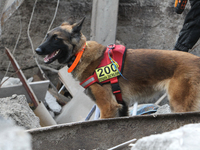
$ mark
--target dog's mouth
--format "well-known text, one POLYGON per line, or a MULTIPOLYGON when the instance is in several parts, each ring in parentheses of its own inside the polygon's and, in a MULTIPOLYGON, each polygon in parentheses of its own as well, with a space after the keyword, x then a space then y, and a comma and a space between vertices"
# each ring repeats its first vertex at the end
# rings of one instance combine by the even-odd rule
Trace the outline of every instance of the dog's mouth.
POLYGON ((44 57, 44 61, 47 65, 48 64, 52 62, 57 59, 61 52, 60 48, 59 50, 57 50, 52 53, 48 55, 46 55, 45 59, 44 57))

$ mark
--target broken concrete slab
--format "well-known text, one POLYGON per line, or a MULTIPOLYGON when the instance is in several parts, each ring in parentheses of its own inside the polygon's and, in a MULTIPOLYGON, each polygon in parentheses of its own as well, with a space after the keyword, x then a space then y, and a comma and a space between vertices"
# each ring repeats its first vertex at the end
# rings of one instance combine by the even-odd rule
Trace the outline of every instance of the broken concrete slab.
POLYGON ((164 104, 166 105, 163 105, 158 108, 156 113, 154 114, 164 114, 171 113, 171 110, 169 105, 168 104, 164 104))
MULTIPOLYGON (((87 116, 94 105, 95 104, 87 95, 82 92, 78 92, 76 96, 73 97, 71 101, 66 104, 62 109, 62 111, 60 115, 55 119, 57 123, 58 124, 69 123, 71 122, 84 121, 87 116)), ((94 117, 93 115, 91 119, 94 117)))
MULTIPOLYGON (((3 79, 1 81, 1 87, 5 87, 13 85, 17 85, 22 83, 19 78, 7 77, 3 77, 3 79)), ((28 84, 29 83, 33 81, 33 77, 32 77, 28 79, 27 80, 28 84)))
POLYGON ((81 86, 80 86, 79 82, 74 79, 71 74, 67 72, 68 68, 67 66, 66 66, 61 69, 60 69, 58 74, 60 78, 61 82, 63 82, 63 83, 71 95, 72 97, 71 101, 66 104, 62 109, 62 111, 60 115, 56 118, 56 122, 59 124, 72 122, 83 121, 87 116, 95 103, 84 93, 84 88, 81 86))
POLYGON ((12 97, 0 98, 0 116, 2 116, 4 118, 9 119, 9 118, 13 119, 18 126, 22 126, 26 128, 27 129, 29 129, 41 127, 40 125, 40 121, 39 119, 33 112, 30 108, 26 100, 26 97, 23 95, 13 95, 12 97))
POLYGON ((81 86, 80 85, 79 83, 81 82, 77 81, 73 78, 71 73, 68 73, 68 67, 66 66, 62 68, 61 68, 58 73, 59 76, 61 81, 64 85, 71 95, 72 97, 77 96, 75 95, 79 92, 83 92, 84 90, 85 89, 81 86))
POLYGON ((53 113, 59 114, 60 113, 62 108, 61 107, 57 102, 55 97, 52 96, 48 90, 45 97, 45 100, 51 111, 55 112, 53 113))
MULTIPOLYGON (((5 87, 1 87, 0 90, 0 98, 8 97, 13 95, 14 94, 20 95, 21 94, 25 95, 28 102, 31 103, 31 100, 27 93, 22 84, 18 85, 14 85, 5 87)), ((48 80, 46 80, 44 81, 33 82, 29 83, 29 84, 33 90, 38 100, 43 101, 45 100, 46 91, 47 91, 49 84, 50 81, 48 80)))
POLYGON ((8 77, 4 77, 1 81, 1 87, 5 87, 10 86, 22 84, 19 78, 8 77))

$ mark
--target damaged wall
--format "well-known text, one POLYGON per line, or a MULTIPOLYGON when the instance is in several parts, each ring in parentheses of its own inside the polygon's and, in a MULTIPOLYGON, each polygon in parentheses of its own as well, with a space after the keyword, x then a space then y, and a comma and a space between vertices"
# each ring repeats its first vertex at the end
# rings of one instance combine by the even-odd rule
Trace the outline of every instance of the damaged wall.
MULTIPOLYGON (((14 48, 18 37, 20 33, 20 28, 22 29, 21 34, 18 45, 17 45, 15 54, 14 55, 20 66, 27 77, 31 77, 32 75, 37 73, 37 69, 38 70, 33 58, 33 52, 31 48, 31 45, 28 39, 27 32, 29 22, 32 11, 33 6, 35 1, 29 0, 25 0, 16 12, 4 23, 3 30, 0 43, 0 72, 5 73, 9 61, 6 56, 4 52, 4 47, 10 48, 11 52, 14 48), (21 19, 21 24, 19 23, 21 19)), ((41 43, 45 36, 51 22, 53 18, 55 10, 57 4, 57 0, 48 1, 42 0, 38 0, 30 28, 30 37, 32 38, 34 49, 41 43)), ((68 19, 66 18, 72 17, 80 19, 84 14, 90 18, 91 6, 92 6, 91 1, 67 1, 61 0, 60 3, 56 18, 52 27, 60 25, 64 21, 68 19)), ((83 29, 88 33, 90 29, 86 27, 91 26, 88 19, 83 29)), ((58 69, 61 67, 56 62, 52 64, 51 63, 51 67, 58 69)), ((13 73, 12 67, 10 67, 10 72, 13 73)))
MULTIPOLYGON (((176 39, 184 21, 184 17, 188 11, 189 4, 183 14, 179 15, 174 12, 174 0, 164 0, 161 2, 158 0, 120 0, 119 9, 117 31, 117 35, 116 39, 121 41, 129 48, 141 48, 164 49, 172 49, 175 43, 176 39)), ((27 30, 33 6, 35 1, 29 0, 25 0, 19 8, 5 23, 2 29, 2 34, 0 44, 0 72, 5 73, 9 61, 4 52, 4 46, 12 50, 13 50, 20 32, 20 26, 21 28, 21 35, 16 50, 15 57, 27 77, 33 76, 33 73, 37 73, 37 68, 33 58, 33 54, 30 43, 27 37, 27 30)), ((52 28, 56 27, 69 18, 73 18, 78 20, 85 16, 86 16, 82 31, 86 36, 89 41, 90 37, 90 27, 92 7, 92 0, 60 0, 60 4, 58 10, 57 15, 53 24, 52 28)), ((38 0, 35 10, 30 28, 30 35, 32 39, 34 48, 36 48, 42 41, 53 18, 55 10, 57 4, 57 0, 53 0, 49 1, 45 0, 38 0)), ((59 65, 55 62, 48 66, 58 69, 63 65, 59 65)), ((193 52, 198 55, 198 46, 196 51, 193 52)), ((41 65, 43 64, 41 56, 40 58, 41 65)), ((11 66, 10 72, 13 71, 11 66)))

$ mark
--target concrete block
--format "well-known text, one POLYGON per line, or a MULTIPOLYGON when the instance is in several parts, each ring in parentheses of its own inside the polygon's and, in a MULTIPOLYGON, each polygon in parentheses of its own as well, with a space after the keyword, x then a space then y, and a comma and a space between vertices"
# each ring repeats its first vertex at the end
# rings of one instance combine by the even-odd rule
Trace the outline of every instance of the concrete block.
POLYGON ((76 96, 72 98, 72 100, 65 105, 62 110, 61 114, 55 119, 57 123, 58 124, 69 123, 71 122, 84 121, 87 115, 88 115, 94 104, 94 102, 86 95, 82 92, 78 92, 76 96))

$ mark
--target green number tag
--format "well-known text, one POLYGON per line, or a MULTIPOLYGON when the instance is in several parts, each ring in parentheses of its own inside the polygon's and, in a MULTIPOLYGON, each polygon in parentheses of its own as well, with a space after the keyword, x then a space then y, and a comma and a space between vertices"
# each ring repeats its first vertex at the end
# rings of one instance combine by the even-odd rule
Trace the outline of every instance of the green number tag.
POLYGON ((102 82, 108 79, 119 76, 120 74, 118 70, 114 68, 116 67, 111 63, 112 64, 110 64, 106 66, 104 66, 95 70, 96 73, 98 78, 99 82, 102 82))

